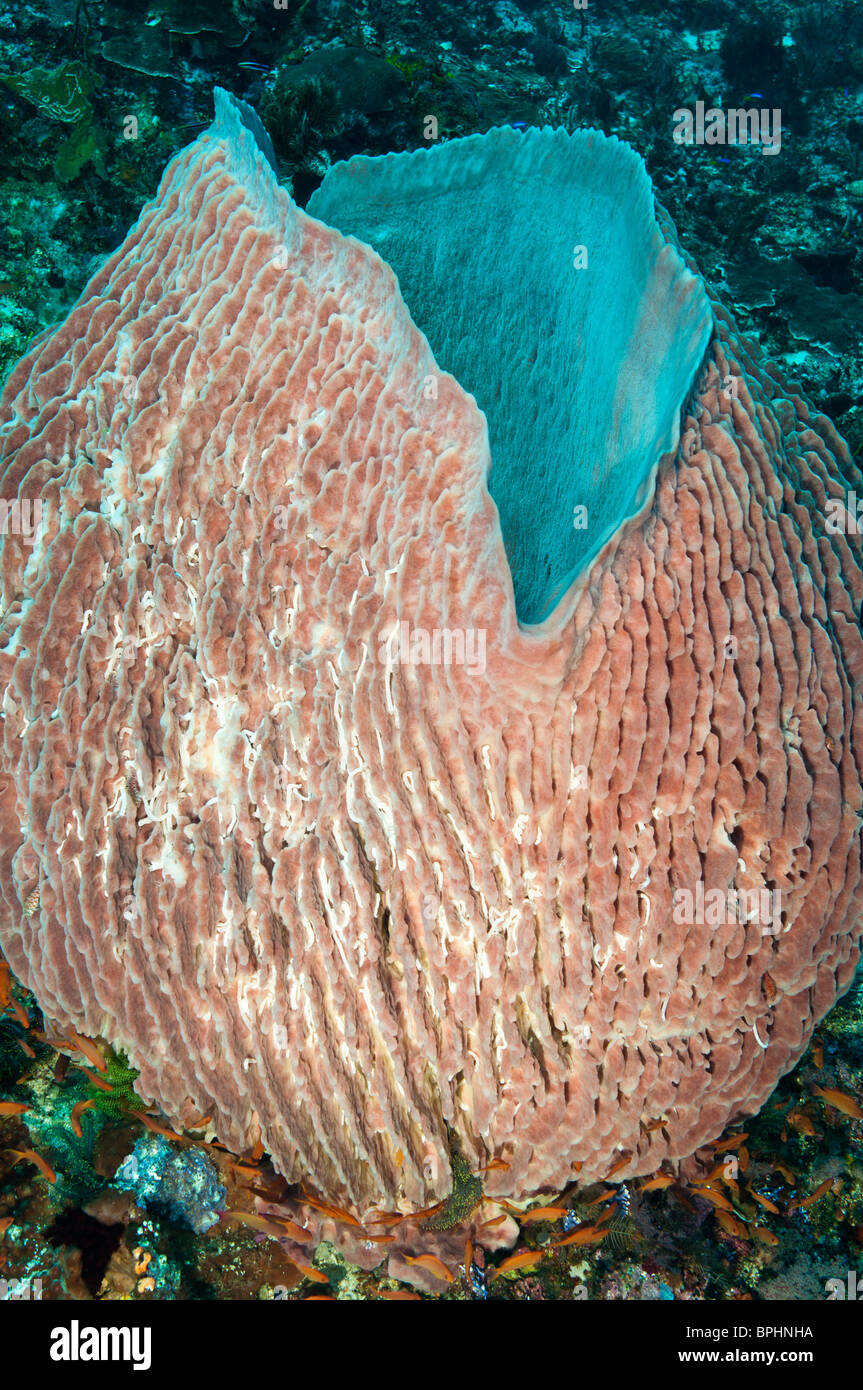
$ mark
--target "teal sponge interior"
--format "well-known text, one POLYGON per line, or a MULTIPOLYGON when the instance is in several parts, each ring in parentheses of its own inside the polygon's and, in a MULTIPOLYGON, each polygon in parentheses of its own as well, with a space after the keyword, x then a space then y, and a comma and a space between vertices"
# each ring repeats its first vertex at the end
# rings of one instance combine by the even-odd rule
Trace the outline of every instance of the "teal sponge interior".
POLYGON ((654 216, 652 187, 642 161, 627 145, 594 131, 516 130, 506 127, 408 154, 354 158, 331 169, 307 206, 309 214, 367 243, 395 270, 406 305, 441 366, 472 394, 487 417, 492 461, 488 485, 497 506, 521 624, 541 623, 620 524, 640 509, 649 493, 659 457, 677 444, 680 413, 710 336, 711 312, 702 287, 661 233, 654 216))

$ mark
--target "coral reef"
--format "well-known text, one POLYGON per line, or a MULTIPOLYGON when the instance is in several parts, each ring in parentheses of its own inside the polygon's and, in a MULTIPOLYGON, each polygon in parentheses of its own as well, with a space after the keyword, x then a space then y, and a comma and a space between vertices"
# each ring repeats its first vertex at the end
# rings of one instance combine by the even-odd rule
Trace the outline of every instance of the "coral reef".
MULTIPOLYGON (((859 105, 863 12, 853 0, 727 8, 719 0, 613 1, 576 11, 533 0, 464 0, 458 8, 405 6, 392 0, 299 0, 282 9, 236 0, 219 10, 191 0, 32 4, 0 4, 0 190, 0 382, 38 334, 58 322, 157 186, 164 163, 210 121, 212 85, 219 81, 256 105, 273 136, 281 179, 302 207, 337 159, 423 147, 432 114, 445 141, 503 124, 601 128, 638 148, 684 243, 745 332, 838 426, 855 454, 862 448, 863 150, 859 105), (670 139, 672 111, 696 102, 783 107, 783 157, 765 161, 756 147, 682 149, 670 139)), ((476 1194, 509 1182, 506 1166, 463 1155, 452 1131, 443 1124, 438 1155, 453 1191, 420 1222, 393 1211, 373 1211, 362 1230, 348 1211, 322 1211, 277 1177, 259 1142, 240 1160, 200 1138, 208 1123, 172 1139, 133 1090, 138 1069, 106 1044, 59 1034, 0 958, 0 1202, 0 1299, 409 1299, 822 1299, 837 1279, 851 1299, 863 1252, 863 1067, 860 982, 822 1021, 797 1066, 779 1082, 758 1115, 683 1166, 667 1161, 650 1177, 621 1182, 622 1166, 602 1186, 572 1185, 532 1207, 476 1194), (180 1155, 196 1145, 217 1171, 232 1216, 199 1236, 164 1212, 146 1214, 111 1183, 144 1126, 153 1126, 180 1155)), ((776 405, 780 431, 801 403, 767 368, 770 384, 747 377, 760 428, 776 405)), ((719 425, 734 432, 741 417, 731 397, 719 425)), ((139 715, 148 732, 160 718, 158 708, 139 715)), ((776 986, 770 969, 762 985, 765 1004, 776 986)), ((131 777, 127 788, 137 807, 142 791, 131 777)), ((808 767, 806 731, 797 751, 808 767)), ((784 497, 775 524, 788 525, 784 497)))
POLYGON ((197 1233, 203 1233, 217 1223, 226 1195, 226 1189, 219 1182, 213 1165, 204 1153, 194 1148, 178 1151, 161 1135, 148 1135, 139 1140, 130 1154, 119 1167, 114 1178, 115 1185, 133 1192, 137 1203, 149 1210, 164 1211, 176 1222, 184 1224, 197 1233))

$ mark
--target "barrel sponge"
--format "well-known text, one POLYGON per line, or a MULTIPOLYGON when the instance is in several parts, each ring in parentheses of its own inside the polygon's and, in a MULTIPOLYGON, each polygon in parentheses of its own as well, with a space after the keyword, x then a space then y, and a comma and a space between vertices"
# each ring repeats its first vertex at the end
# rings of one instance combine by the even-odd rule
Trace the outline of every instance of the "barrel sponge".
POLYGON ((138 1088, 176 1127, 206 1113, 219 1140, 238 1152, 262 1140, 283 1174, 362 1214, 377 1203, 422 1209, 449 1192, 454 1154, 484 1174, 487 1192, 519 1196, 608 1173, 630 1178, 691 1154, 735 1117, 758 1109, 852 977, 861 950, 862 591, 860 538, 828 520, 861 479, 842 441, 745 341, 681 253, 634 154, 599 134, 498 131, 419 154, 335 169, 308 216, 277 184, 254 114, 218 91, 216 123, 169 164, 156 197, 59 327, 38 340, 14 370, 0 401, 0 494, 6 523, 0 559, 0 948, 55 1025, 110 1040, 140 1071, 138 1088), (374 215, 375 184, 400 196, 374 215), (587 535, 571 524, 583 503, 587 535))

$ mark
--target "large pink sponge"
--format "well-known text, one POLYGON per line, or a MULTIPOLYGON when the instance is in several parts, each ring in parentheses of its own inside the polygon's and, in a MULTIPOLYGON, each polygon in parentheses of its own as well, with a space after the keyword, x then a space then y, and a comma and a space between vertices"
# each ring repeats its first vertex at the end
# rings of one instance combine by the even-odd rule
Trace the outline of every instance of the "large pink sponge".
POLYGON ((362 1212, 377 1203, 425 1206, 448 1193, 454 1145, 477 1170, 496 1157, 486 1188, 517 1197, 616 1170, 621 1180, 687 1155, 764 1101, 851 977, 860 954, 863 736, 860 539, 827 521, 861 479, 835 431, 750 354, 721 309, 676 450, 657 459, 655 482, 639 515, 620 527, 540 628, 519 628, 497 511, 488 493, 486 421, 471 397, 438 367, 387 266, 367 247, 304 215, 278 187, 247 125, 223 102, 222 122, 173 161, 152 204, 61 325, 16 367, 0 403, 1 498, 12 508, 1 557, 0 946, 53 1023, 110 1039, 140 1070, 139 1090, 177 1125, 202 1112, 233 1150, 262 1140, 284 1174, 362 1212))

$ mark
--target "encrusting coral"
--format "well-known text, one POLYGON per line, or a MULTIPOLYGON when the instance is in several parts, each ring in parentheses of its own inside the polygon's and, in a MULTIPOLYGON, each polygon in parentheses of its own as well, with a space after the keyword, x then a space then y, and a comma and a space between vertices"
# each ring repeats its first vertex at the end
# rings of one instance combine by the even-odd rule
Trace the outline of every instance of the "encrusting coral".
MULTIPOLYGON (((181 1127, 197 1111, 235 1151, 262 1140, 283 1174, 363 1213, 376 1203, 424 1208, 449 1194, 454 1148, 492 1193, 519 1196, 616 1171, 619 1181, 690 1154, 736 1115, 759 1107, 853 975, 861 934, 861 545, 851 528, 831 530, 826 517, 861 480, 835 431, 753 356, 716 304, 674 371, 681 425, 667 420, 608 539, 540 626, 520 627, 497 510, 489 494, 486 420, 410 319, 393 273, 371 249, 300 212, 275 182, 248 109, 219 93, 217 124, 170 164, 157 197, 57 330, 38 341, 12 374, 0 403, 1 496, 12 519, 1 555, 0 946, 49 1019, 120 1047, 140 1074, 136 1088, 181 1127)), ((700 288, 654 225, 649 231, 670 277, 666 312, 702 313, 700 288)), ((594 158, 620 168, 619 145, 593 138, 594 158)), ((617 412, 649 408, 612 390, 617 412)), ((657 385, 670 400, 664 357, 655 359, 657 385)))

